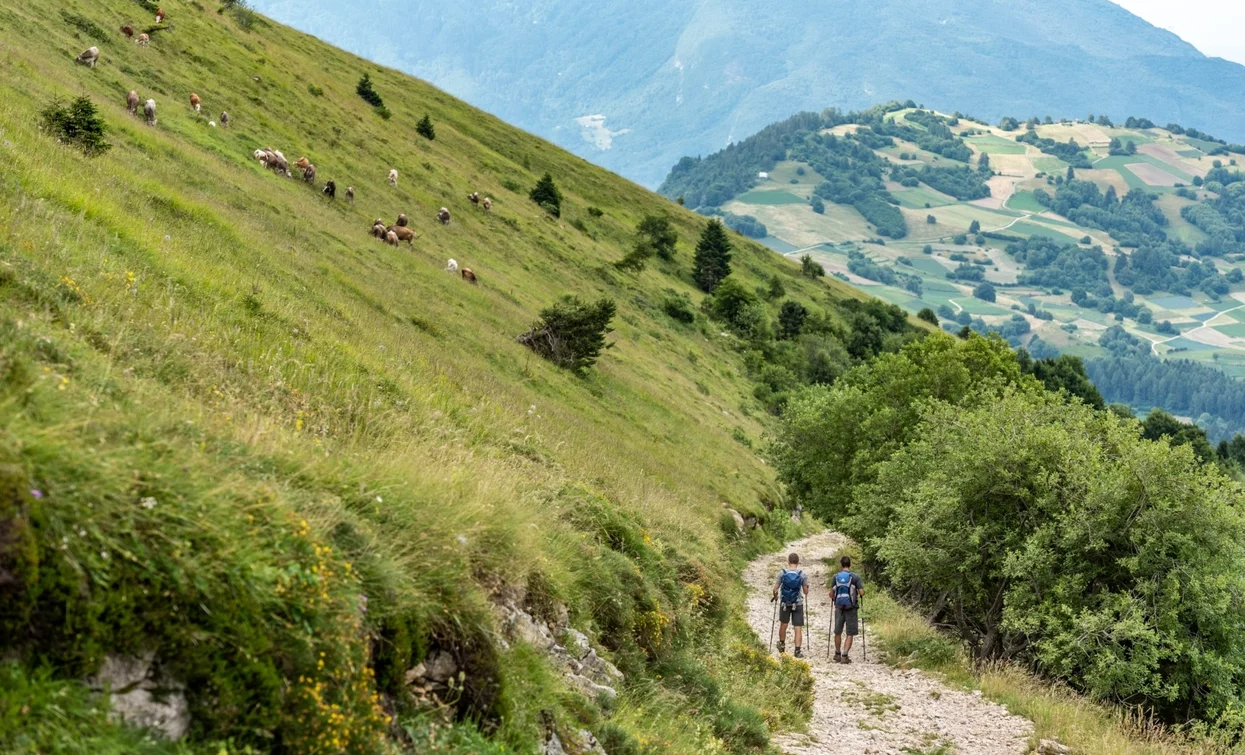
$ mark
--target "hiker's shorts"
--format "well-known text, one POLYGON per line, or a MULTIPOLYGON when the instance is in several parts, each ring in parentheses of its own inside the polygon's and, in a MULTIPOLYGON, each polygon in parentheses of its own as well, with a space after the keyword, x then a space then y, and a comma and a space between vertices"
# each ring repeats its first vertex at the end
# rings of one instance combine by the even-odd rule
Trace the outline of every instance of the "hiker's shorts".
POLYGON ((836 607, 835 614, 834 632, 835 636, 843 634, 845 629, 847 636, 853 637, 858 635, 858 609, 853 609, 847 610, 836 607))
POLYGON ((791 624, 796 627, 803 627, 805 624, 805 613, 803 604, 798 604, 791 606, 780 603, 779 612, 779 621, 783 624, 791 624))

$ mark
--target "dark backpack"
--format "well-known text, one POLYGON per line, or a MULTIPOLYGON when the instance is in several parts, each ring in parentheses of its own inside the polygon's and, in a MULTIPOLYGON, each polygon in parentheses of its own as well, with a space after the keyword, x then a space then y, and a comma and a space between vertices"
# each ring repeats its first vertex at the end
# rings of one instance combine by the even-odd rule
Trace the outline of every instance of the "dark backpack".
POLYGON ((791 571, 784 569, 780 578, 780 597, 783 604, 788 606, 795 605, 801 602, 801 592, 804 581, 802 571, 791 571))
POLYGON ((835 574, 833 583, 834 601, 836 607, 845 610, 854 610, 857 605, 857 591, 853 581, 855 576, 852 572, 842 571, 835 574))

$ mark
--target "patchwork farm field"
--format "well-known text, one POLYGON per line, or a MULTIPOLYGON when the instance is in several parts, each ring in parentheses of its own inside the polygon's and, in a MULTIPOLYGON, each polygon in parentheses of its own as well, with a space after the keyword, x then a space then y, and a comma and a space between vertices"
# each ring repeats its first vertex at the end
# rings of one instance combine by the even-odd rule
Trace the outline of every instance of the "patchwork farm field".
MULTIPOLYGON (((725 207, 732 212, 752 215, 765 224, 776 248, 797 257, 816 247, 812 256, 849 282, 915 313, 924 308, 963 319, 965 313, 994 328, 1021 316, 1028 322, 1028 333, 1058 347, 1089 355, 1101 353, 1098 338, 1115 324, 1153 344, 1156 352, 1219 354, 1229 364, 1228 355, 1239 353, 1245 362, 1245 315, 1236 310, 1215 319, 1217 313, 1241 305, 1235 297, 1245 286, 1233 283, 1231 296, 1212 297, 1199 290, 1188 296, 1134 294, 1108 274, 1110 289, 1115 297, 1129 296, 1152 312, 1153 321, 1144 324, 1073 304, 1070 291, 1051 286, 1014 290, 1026 280, 1026 265, 1006 250, 1017 241, 1041 240, 1086 249, 1098 244, 1112 269, 1118 257, 1132 254, 1111 231, 1079 224, 1052 212, 1047 204, 1069 172, 1067 162, 1017 138, 1025 133, 961 121, 952 132, 973 132, 962 138, 972 155, 967 164, 922 150, 915 136, 895 140, 893 145, 873 150, 896 169, 915 171, 990 164, 989 197, 963 201, 924 182, 886 183, 893 203, 902 215, 906 229, 902 238, 887 238, 852 206, 826 202, 823 216, 812 212, 808 201, 822 181, 811 166, 788 160, 778 164, 769 177, 725 207), (855 251, 920 282, 918 296, 907 286, 889 286, 848 272, 849 253, 855 251), (956 279, 954 272, 964 260, 982 261, 983 280, 996 285, 995 303, 973 297, 977 281, 956 279), (1178 335, 1157 333, 1156 324, 1168 320, 1178 335)), ((1064 144, 1074 139, 1094 168, 1072 170, 1076 178, 1122 197, 1135 189, 1152 195, 1168 237, 1195 248, 1210 238, 1181 212, 1211 194, 1195 186, 1214 168, 1216 143, 1159 129, 1122 128, 1078 122, 1037 125, 1037 136, 1064 144), (1112 142, 1133 145, 1129 154, 1110 154, 1112 142)), ((886 120, 925 132, 925 126, 910 119, 917 112, 908 108, 887 114, 886 120)), ((1226 275, 1245 266, 1245 260, 1216 259, 1217 269, 1226 275)), ((840 137, 860 130, 857 124, 845 124, 825 131, 840 137)))

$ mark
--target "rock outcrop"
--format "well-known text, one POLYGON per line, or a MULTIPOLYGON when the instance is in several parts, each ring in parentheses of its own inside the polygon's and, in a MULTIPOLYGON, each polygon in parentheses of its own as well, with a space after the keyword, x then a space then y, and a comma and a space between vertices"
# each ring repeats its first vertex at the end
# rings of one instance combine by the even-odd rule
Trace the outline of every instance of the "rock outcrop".
POLYGON ((109 695, 112 715, 130 725, 149 729, 175 741, 185 736, 190 726, 190 715, 183 684, 156 674, 154 667, 154 654, 150 653, 138 657, 107 656, 96 676, 87 680, 88 686, 101 693, 109 695))

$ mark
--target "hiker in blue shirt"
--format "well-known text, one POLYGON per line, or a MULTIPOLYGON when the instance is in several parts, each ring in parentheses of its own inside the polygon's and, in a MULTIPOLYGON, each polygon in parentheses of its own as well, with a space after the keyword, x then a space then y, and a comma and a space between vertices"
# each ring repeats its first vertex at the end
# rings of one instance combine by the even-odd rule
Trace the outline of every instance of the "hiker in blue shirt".
POLYGON ((785 641, 788 623, 794 624, 794 657, 803 658, 802 648, 803 630, 805 623, 805 612, 804 599, 808 592, 807 580, 803 572, 797 569, 800 560, 798 554, 792 552, 788 558, 788 568, 781 570, 773 589, 773 597, 771 602, 780 600, 779 611, 780 626, 779 630, 778 653, 785 653, 785 641))
POLYGON ((860 598, 863 594, 863 583, 860 577, 850 570, 852 560, 847 555, 840 559, 841 571, 835 574, 830 587, 831 597, 835 606, 834 640, 835 648, 834 663, 851 664, 849 654, 858 631, 858 612, 860 598), (847 635, 845 642, 842 636, 845 630, 847 635))

